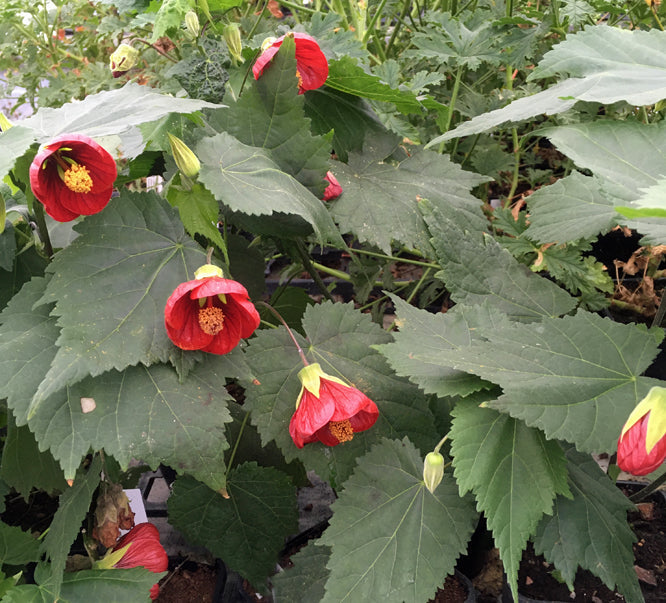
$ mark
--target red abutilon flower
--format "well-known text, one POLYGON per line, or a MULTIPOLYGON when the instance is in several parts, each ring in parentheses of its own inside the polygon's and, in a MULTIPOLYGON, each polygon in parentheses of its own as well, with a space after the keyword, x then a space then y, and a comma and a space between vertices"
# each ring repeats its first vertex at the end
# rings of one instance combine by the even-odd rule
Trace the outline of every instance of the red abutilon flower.
POLYGON ((666 388, 656 386, 651 388, 646 397, 642 399, 629 416, 623 428, 618 442, 617 463, 622 470, 634 475, 645 475, 657 469, 666 460, 666 388))
MULTIPOLYGON (((160 542, 159 533, 154 524, 148 522, 138 524, 118 540, 112 551, 117 552, 126 549, 119 561, 114 564, 113 568, 126 569, 141 566, 155 573, 166 571, 168 567, 168 556, 160 542)), ((150 596, 153 601, 157 598, 159 591, 159 584, 151 586, 150 596)))
POLYGON ((337 198, 342 194, 343 190, 341 186, 331 171, 328 171, 324 179, 329 183, 324 192, 323 201, 333 200, 337 198))
POLYGON ((369 429, 376 422, 379 413, 376 404, 360 391, 341 380, 325 373, 318 363, 312 363, 300 370, 298 374, 302 387, 296 402, 296 410, 290 421, 289 431, 293 441, 298 448, 315 441, 319 441, 328 446, 334 446, 352 439, 354 433, 369 429))
POLYGON ((175 345, 186 350, 200 350, 216 354, 226 354, 239 344, 240 339, 249 337, 259 325, 260 317, 244 286, 234 280, 223 278, 222 269, 207 263, 195 272, 195 279, 181 284, 176 288, 167 301, 165 309, 165 324, 168 336, 175 345))
POLYGON ((64 222, 70 221, 82 215, 91 215, 99 212, 109 203, 113 190, 113 185, 117 175, 116 163, 111 155, 90 137, 77 134, 65 134, 57 137, 42 147, 33 160, 29 172, 31 188, 35 196, 45 207, 46 212, 57 221, 64 222))
POLYGON ((321 87, 325 82, 328 76, 328 62, 315 39, 307 34, 298 32, 291 32, 272 42, 262 53, 258 58, 252 68, 255 79, 259 79, 264 70, 277 53, 286 36, 293 37, 295 42, 295 55, 297 66, 297 75, 299 86, 299 94, 321 87))

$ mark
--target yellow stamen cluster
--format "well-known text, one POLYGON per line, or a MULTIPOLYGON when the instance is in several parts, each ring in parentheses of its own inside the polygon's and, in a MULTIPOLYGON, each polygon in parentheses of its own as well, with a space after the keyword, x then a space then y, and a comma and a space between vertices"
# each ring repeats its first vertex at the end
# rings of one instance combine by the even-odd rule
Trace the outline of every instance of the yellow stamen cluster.
POLYGON ((296 75, 298 82, 299 89, 302 88, 303 84, 303 79, 298 69, 296 71, 296 75))
POLYGON ((225 316, 223 311, 220 308, 211 306, 212 307, 205 307, 200 309, 198 313, 198 320, 200 328, 207 334, 212 335, 216 335, 223 329, 225 316))
POLYGON ((90 192, 93 186, 93 181, 86 167, 78 164, 72 164, 64 173, 63 179, 66 186, 75 193, 86 193, 90 192))
POLYGON ((334 422, 330 422, 328 427, 331 434, 341 443, 347 442, 352 440, 354 432, 351 424, 348 419, 342 421, 334 422))

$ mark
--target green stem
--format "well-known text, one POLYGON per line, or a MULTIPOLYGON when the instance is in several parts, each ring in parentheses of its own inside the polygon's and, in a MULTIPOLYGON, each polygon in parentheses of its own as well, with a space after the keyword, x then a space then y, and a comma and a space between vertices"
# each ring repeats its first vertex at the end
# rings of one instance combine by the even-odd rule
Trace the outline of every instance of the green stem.
POLYGON ((304 267, 320 290, 325 297, 330 301, 334 301, 332 294, 328 290, 320 275, 315 268, 308 254, 302 239, 296 239, 296 249, 304 267))
POLYGON ((652 322, 651 327, 660 327, 666 314, 666 289, 662 290, 662 294, 659 306, 652 322))
POLYGON ((651 483, 634 494, 629 497, 632 502, 637 503, 643 501, 659 488, 662 484, 666 483, 666 470, 662 475, 657 478, 651 483))
POLYGON ((43 244, 46 255, 50 258, 52 257, 54 253, 45 219, 44 206, 39 201, 35 200, 33 206, 38 233, 39 237, 43 244))
POLYGON ((235 442, 234 447, 228 460, 225 475, 225 482, 228 478, 229 472, 232 466, 242 435, 250 413, 246 412, 244 416, 235 442))
POLYGON ((351 279, 350 275, 345 272, 326 266, 312 260, 312 266, 318 270, 326 273, 336 278, 347 281, 350 281, 351 279))
POLYGON ((384 54, 385 56, 389 56, 390 51, 396 39, 400 29, 400 25, 402 24, 404 18, 408 12, 410 8, 411 4, 408 0, 403 0, 404 3, 403 8, 398 18, 398 22, 394 28, 390 39, 385 49, 384 54))
POLYGON ((427 267, 422 273, 421 277, 416 285, 413 290, 406 299, 407 303, 411 303, 416 294, 425 280, 429 274, 431 269, 427 267))
POLYGON ((507 199, 510 204, 517 188, 519 178, 520 158, 520 146, 518 138, 517 130, 514 126, 512 130, 513 147, 514 161, 514 166, 511 184, 507 199))
POLYGON ((296 339, 291 329, 286 322, 282 316, 269 304, 260 300, 259 304, 267 308, 272 314, 278 318, 278 319, 286 329, 292 341, 296 347, 299 355, 304 365, 304 366, 308 366, 308 362, 300 345, 296 339))
POLYGON ((311 14, 315 14, 318 12, 314 9, 312 9, 303 5, 299 5, 285 0, 280 0, 279 4, 282 6, 286 6, 294 11, 300 11, 305 12, 311 14))
POLYGON ((655 4, 653 1, 650 6, 652 14, 658 26, 661 31, 664 31, 664 28, 660 20, 656 11, 655 4))
MULTIPOLYGON (((443 133, 447 132, 449 131, 460 87, 462 77, 464 70, 464 66, 460 65, 457 70, 448 110, 447 119, 443 133)), ((441 142, 438 152, 443 153, 445 142, 441 142)))
POLYGON ((441 267, 437 264, 424 262, 422 261, 399 257, 386 255, 380 253, 362 249, 352 249, 353 253, 360 254, 387 260, 392 261, 396 261, 404 263, 411 264, 428 268, 437 269, 441 267))

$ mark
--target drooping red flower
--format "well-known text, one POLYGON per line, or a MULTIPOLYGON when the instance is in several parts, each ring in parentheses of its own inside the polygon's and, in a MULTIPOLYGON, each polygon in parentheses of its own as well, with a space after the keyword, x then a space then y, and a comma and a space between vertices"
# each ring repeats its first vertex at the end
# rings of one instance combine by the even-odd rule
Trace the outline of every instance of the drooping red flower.
POLYGON ((194 280, 183 283, 176 288, 167 301, 165 309, 165 324, 168 336, 175 345, 186 350, 200 350, 216 354, 226 354, 237 346, 241 338, 249 338, 259 325, 260 317, 253 303, 249 300, 248 293, 243 285, 233 280, 223 278, 222 269, 207 263, 196 271, 194 280))
POLYGON ((57 221, 64 222, 70 221, 82 215, 90 215, 100 212, 110 200, 117 173, 116 163, 111 155, 90 137, 77 134, 65 134, 57 137, 42 147, 33 160, 29 172, 31 188, 35 196, 45 207, 46 212, 57 221))
POLYGON ((297 74, 299 85, 299 94, 321 87, 327 79, 329 70, 327 60, 315 39, 307 34, 298 32, 290 32, 274 41, 258 58, 252 68, 255 79, 259 79, 264 70, 277 53, 285 37, 289 36, 294 38, 295 44, 295 55, 297 66, 297 74))
MULTIPOLYGON (((168 567, 168 556, 160 542, 159 533, 154 524, 147 522, 137 525, 118 540, 112 551, 117 551, 129 545, 122 558, 112 567, 122 569, 126 569, 141 566, 155 573, 166 571, 168 567)), ((151 599, 155 600, 159 593, 159 584, 151 586, 150 595, 151 599)))
POLYGON ((653 387, 634 409, 627 420, 618 441, 617 464, 622 470, 634 475, 645 475, 657 469, 666 460, 666 388, 660 387, 653 387))
POLYGON ((297 448, 303 448, 305 444, 318 441, 328 446, 334 446, 352 439, 354 433, 369 429, 376 422, 379 412, 375 403, 359 390, 324 372, 318 363, 313 363, 300 370, 298 375, 302 385, 296 404, 296 410, 290 421, 289 432, 297 448))
POLYGON ((342 194, 343 190, 341 186, 331 171, 328 171, 324 179, 329 183, 324 192, 323 200, 326 201, 333 200, 337 198, 342 194))

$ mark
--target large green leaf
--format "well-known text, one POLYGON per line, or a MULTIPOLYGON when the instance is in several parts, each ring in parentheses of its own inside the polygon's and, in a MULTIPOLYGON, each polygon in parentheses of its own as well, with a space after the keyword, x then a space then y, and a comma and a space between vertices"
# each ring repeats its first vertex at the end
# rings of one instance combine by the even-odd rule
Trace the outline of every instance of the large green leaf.
POLYGON ((7 421, 7 435, 2 452, 2 458, 0 468, 0 475, 5 482, 26 498, 34 487, 51 493, 58 490, 63 491, 68 487, 63 474, 57 462, 48 450, 40 451, 34 436, 27 426, 17 427, 10 412, 7 421))
POLYGON ((287 536, 296 532, 298 515, 296 504, 295 489, 286 475, 271 467, 260 467, 254 461, 235 467, 229 475, 227 488, 229 499, 188 477, 176 480, 172 496, 168 499, 169 520, 193 542, 206 546, 214 555, 223 559, 229 566, 243 575, 257 588, 262 589, 266 577, 272 573, 280 551, 287 536))
POLYGON ((245 356, 257 379, 245 382, 247 407, 264 443, 274 439, 288 461, 298 457, 308 469, 314 469, 322 479, 335 479, 338 484, 349 476, 358 457, 364 454, 382 437, 396 438, 406 435, 423 449, 433 446, 439 440, 425 396, 413 385, 395 375, 385 360, 372 346, 391 341, 391 335, 370 320, 370 316, 359 312, 350 304, 325 303, 306 308, 302 325, 308 341, 296 335, 310 362, 319 362, 325 372, 346 380, 362 391, 377 404, 380 415, 375 425, 370 429, 355 435, 352 441, 330 448, 318 443, 311 443, 301 450, 297 449, 290 437, 288 427, 301 386, 297 373, 303 366, 295 347, 284 328, 261 331, 253 339, 245 356))
POLYGON ((332 507, 333 515, 329 527, 321 538, 322 543, 331 547, 330 572, 323 603, 338 603, 363 600, 402 603, 418 603, 428 600, 454 569, 457 556, 464 552, 478 517, 470 498, 460 498, 456 484, 447 474, 432 495, 423 482, 423 459, 412 443, 406 438, 402 440, 384 440, 363 457, 332 507))
POLYGON ((480 224, 484 221, 479 201, 469 193, 473 187, 487 180, 484 176, 464 171, 446 157, 436 153, 416 150, 408 156, 391 140, 373 138, 365 144, 363 153, 350 153, 348 164, 337 163, 331 168, 343 189, 343 195, 332 204, 332 214, 344 232, 353 232, 359 239, 376 245, 389 254, 391 250, 391 243, 395 241, 430 255, 431 251, 427 231, 419 207, 421 199, 426 199, 436 207, 451 205, 467 213, 480 224), (401 157, 399 161, 386 160, 393 153, 401 157))
POLYGON ((271 159, 285 172, 292 176, 319 198, 323 196, 325 185, 324 177, 328 168, 328 161, 331 150, 330 136, 313 136, 309 119, 304 116, 304 95, 299 94, 296 76, 295 41, 287 36, 283 42, 278 52, 260 78, 253 84, 248 84, 241 97, 226 110, 217 112, 212 116, 211 123, 216 129, 223 130, 234 136, 244 144, 266 149, 271 159))
POLYGON ((418 309, 395 296, 391 295, 398 317, 396 323, 399 329, 394 336, 395 342, 376 347, 387 359, 398 375, 407 377, 422 388, 426 393, 433 393, 441 397, 448 396, 465 396, 478 390, 491 388, 492 384, 468 373, 451 368, 439 358, 438 353, 441 349, 454 350, 470 345, 482 338, 479 333, 480 328, 494 329, 507 322, 507 316, 489 306, 467 306, 457 305, 445 314, 434 314, 418 309))
POLYGON ((77 228, 81 236, 58 254, 48 269, 53 276, 47 287, 43 302, 56 304, 54 312, 62 331, 57 343, 59 348, 51 367, 37 390, 30 409, 31 414, 47 396, 87 375, 97 375, 112 368, 119 370, 139 362, 146 364, 168 360, 173 347, 166 334, 163 321, 163 309, 169 296, 180 283, 191 279, 198 266, 206 263, 204 250, 194 243, 185 233, 176 211, 155 193, 124 193, 112 201, 103 212, 85 219, 77 228))
POLYGON ((9 171, 13 168, 15 161, 27 151, 35 140, 35 135, 33 131, 17 125, 3 132, 0 132, 0 180, 2 180, 9 171))
POLYGON ((66 574, 61 587, 61 602, 66 603, 89 603, 93 601, 108 603, 127 603, 133 601, 139 602, 149 601, 150 588, 166 575, 166 572, 152 572, 142 567, 136 567, 129 569, 95 570, 84 570, 66 574))
POLYGON ((0 564, 22 565, 39 560, 39 556, 40 541, 28 532, 25 532, 18 527, 8 525, 0 521, 0 564))
POLYGON ((440 355, 443 363, 462 370, 467 370, 500 385, 505 392, 501 397, 487 405, 542 429, 549 439, 557 438, 574 443, 579 450, 591 452, 611 452, 615 450, 618 435, 631 410, 645 395, 655 380, 639 376, 650 364, 658 352, 658 346, 663 336, 662 330, 647 331, 643 326, 621 324, 581 310, 576 315, 559 318, 545 318, 540 323, 518 324, 482 331, 488 342, 454 350, 441 350, 440 355))
POLYGON ((79 532, 83 521, 89 510, 93 494, 100 481, 102 468, 101 455, 95 455, 88 468, 81 467, 77 472, 73 484, 59 497, 59 507, 41 544, 40 550, 51 561, 47 578, 40 583, 55 595, 52 600, 56 600, 63 580, 63 574, 70 549, 79 532))
POLYGON ((590 571, 602 579, 610 589, 618 588, 628 602, 641 603, 643 599, 636 575, 633 569, 634 559, 632 548, 635 537, 627 522, 626 513, 633 506, 601 469, 594 459, 570 447, 567 452, 569 483, 573 498, 569 499, 560 496, 556 498, 552 517, 545 517, 539 525, 534 541, 536 553, 543 553, 548 561, 553 563, 573 592, 573 580, 579 566, 590 571))
POLYGON ((550 115, 569 110, 578 100, 611 104, 622 100, 637 106, 650 105, 666 98, 666 75, 663 69, 663 64, 666 57, 666 34, 655 29, 650 31, 624 29, 603 24, 586 28, 585 30, 569 36, 547 53, 529 79, 545 78, 566 73, 570 78, 533 95, 516 100, 506 107, 481 115, 434 139, 427 146, 434 145, 448 139, 485 131, 507 122, 515 122, 531 118, 544 113, 550 115))
POLYGON ((558 494, 570 496, 564 454, 557 442, 547 441, 543 433, 507 416, 463 401, 458 403, 453 412, 454 417, 451 432, 453 462, 461 496, 471 490, 476 497, 478 509, 484 512, 488 525, 491 530, 516 600, 518 569, 522 551, 542 516, 552 512, 554 498, 558 494))
POLYGON ((199 179, 213 194, 217 199, 226 205, 229 209, 253 216, 278 213, 293 214, 301 217, 313 227, 320 240, 325 241, 339 242, 340 236, 335 225, 322 201, 315 197, 292 176, 282 171, 270 157, 269 152, 261 148, 245 145, 225 131, 212 137, 202 139, 195 149, 202 164, 199 179))
POLYGON ((583 175, 574 171, 570 175, 558 180, 552 185, 540 188, 527 198, 530 215, 530 223, 524 235, 540 244, 573 242, 582 239, 591 239, 610 230, 616 224, 616 213, 610 200, 602 194, 600 183, 597 179, 583 175))
POLYGON ((163 365, 129 367, 122 372, 110 371, 98 377, 90 377, 47 398, 39 408, 29 424, 41 446, 48 447, 64 469, 66 477, 70 477, 89 449, 106 449, 125 469, 133 457, 155 467, 164 461, 179 472, 188 472, 215 489, 225 486, 224 450, 228 447, 225 436, 225 424, 231 420, 226 404, 230 397, 224 388, 227 376, 236 376, 226 356, 208 355, 205 361, 191 370, 183 383, 172 368, 163 365), (94 399, 95 409, 85 414, 82 409, 82 398, 94 399))
POLYGON ((38 277, 26 283, 9 303, 0 316, 0 398, 6 398, 9 406, 13 411, 18 425, 25 425, 27 420, 27 411, 34 393, 47 373, 57 352, 55 343, 59 333, 55 318, 50 315, 53 306, 38 303, 42 296, 47 284, 47 279, 38 277))
POLYGON ((289 558, 294 567, 282 571, 271 578, 275 600, 293 603, 321 603, 325 593, 325 585, 330 573, 326 566, 330 556, 330 548, 325 546, 318 546, 311 541, 308 545, 289 558))
POLYGON ((510 253, 491 237, 478 228, 476 222, 470 222, 461 212, 446 208, 433 207, 424 203, 422 209, 432 237, 432 243, 442 269, 438 274, 446 284, 452 299, 458 303, 470 305, 489 303, 515 320, 530 321, 546 316, 556 316, 571 311, 575 306, 575 300, 565 291, 552 282, 529 271, 527 267, 517 262, 510 253))

